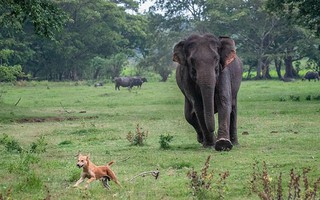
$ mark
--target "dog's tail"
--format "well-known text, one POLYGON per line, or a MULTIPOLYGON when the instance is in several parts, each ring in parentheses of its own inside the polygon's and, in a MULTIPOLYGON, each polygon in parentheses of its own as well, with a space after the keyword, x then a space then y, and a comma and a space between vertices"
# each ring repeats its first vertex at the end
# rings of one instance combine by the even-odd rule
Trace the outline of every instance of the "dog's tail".
POLYGON ((110 166, 114 163, 116 162, 113 160, 109 162, 106 164, 110 166))

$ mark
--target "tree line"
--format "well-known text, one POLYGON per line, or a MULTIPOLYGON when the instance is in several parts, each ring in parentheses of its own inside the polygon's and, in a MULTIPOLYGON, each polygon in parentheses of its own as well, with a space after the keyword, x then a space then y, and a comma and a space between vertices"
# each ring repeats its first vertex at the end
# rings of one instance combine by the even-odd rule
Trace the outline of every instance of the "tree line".
POLYGON ((299 65, 299 61, 303 59, 307 61, 308 67, 312 70, 319 71, 320 62, 319 17, 314 7, 320 5, 312 1, 266 0, 183 0, 179 1, 169 0, 155 0, 153 6, 143 13, 138 12, 139 6, 146 0, 113 0, 109 1, 101 0, 32 0, 26 1, 22 0, 12 1, 0 0, 0 81, 10 81, 17 77, 22 79, 27 78, 46 80, 112 79, 123 74, 126 69, 130 68, 131 75, 159 74, 162 81, 166 81, 175 68, 172 59, 172 48, 176 42, 192 33, 203 33, 210 32, 216 35, 230 36, 236 41, 237 51, 244 64, 247 78, 266 79, 271 78, 270 67, 274 65, 279 79, 288 78, 297 78, 299 69, 306 66, 299 65))

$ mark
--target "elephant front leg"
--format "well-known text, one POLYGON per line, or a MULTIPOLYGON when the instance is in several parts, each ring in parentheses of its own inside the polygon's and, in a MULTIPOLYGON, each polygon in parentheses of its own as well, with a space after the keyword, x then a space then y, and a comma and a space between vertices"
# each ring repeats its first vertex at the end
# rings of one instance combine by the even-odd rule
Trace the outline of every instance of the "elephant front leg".
POLYGON ((218 115, 218 122, 219 126, 217 140, 215 145, 215 149, 218 151, 228 151, 232 149, 233 145, 230 139, 230 125, 231 105, 232 101, 231 96, 231 86, 229 82, 227 81, 222 81, 219 85, 220 87, 216 95, 215 103, 217 103, 218 115))
POLYGON ((199 124, 198 120, 194 111, 193 112, 193 107, 191 103, 190 103, 188 99, 185 99, 185 106, 184 111, 185 117, 187 121, 190 125, 192 125, 195 130, 197 134, 197 141, 202 144, 203 144, 203 133, 199 124))
POLYGON ((239 145, 237 133, 237 107, 236 103, 233 107, 232 105, 232 109, 230 117, 230 139, 233 145, 239 145))

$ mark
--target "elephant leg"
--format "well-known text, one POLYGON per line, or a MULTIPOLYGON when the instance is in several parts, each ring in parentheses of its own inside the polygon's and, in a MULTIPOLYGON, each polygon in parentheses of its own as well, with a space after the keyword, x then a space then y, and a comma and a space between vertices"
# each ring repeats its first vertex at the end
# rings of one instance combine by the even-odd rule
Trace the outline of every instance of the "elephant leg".
POLYGON ((188 99, 185 98, 185 106, 184 111, 185 117, 188 123, 193 126, 197 133, 197 141, 202 144, 203 142, 203 134, 200 126, 198 122, 198 120, 195 113, 194 113, 192 104, 190 103, 188 99))
POLYGON ((232 109, 230 117, 230 139, 233 145, 239 145, 237 133, 237 102, 236 98, 235 100, 235 104, 236 105, 232 106, 232 109))
POLYGON ((198 123, 201 129, 203 137, 203 141, 202 143, 205 148, 209 147, 213 147, 215 145, 216 141, 216 139, 214 135, 213 131, 209 131, 207 128, 205 121, 203 108, 202 104, 196 103, 194 107, 195 107, 195 112, 197 120, 198 118, 198 123))
POLYGON ((215 149, 218 151, 227 151, 231 150, 233 146, 230 140, 230 121, 232 103, 231 94, 231 83, 229 79, 228 78, 227 73, 222 72, 218 85, 217 91, 216 94, 215 103, 217 103, 218 115, 218 121, 219 127, 218 132, 217 141, 215 145, 215 149))

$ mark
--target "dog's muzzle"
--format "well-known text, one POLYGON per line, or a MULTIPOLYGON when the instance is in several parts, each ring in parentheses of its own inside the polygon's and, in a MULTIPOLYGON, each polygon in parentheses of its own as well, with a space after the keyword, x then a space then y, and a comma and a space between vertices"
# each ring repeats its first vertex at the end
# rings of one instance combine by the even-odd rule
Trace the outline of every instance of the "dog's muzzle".
POLYGON ((77 164, 78 169, 79 168, 82 168, 83 166, 83 164, 77 164))

